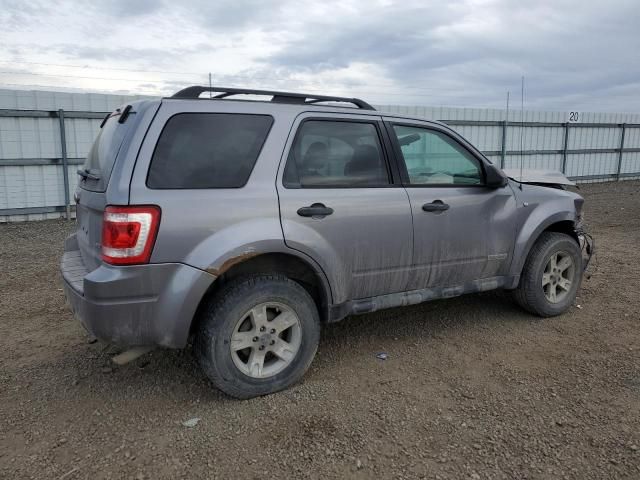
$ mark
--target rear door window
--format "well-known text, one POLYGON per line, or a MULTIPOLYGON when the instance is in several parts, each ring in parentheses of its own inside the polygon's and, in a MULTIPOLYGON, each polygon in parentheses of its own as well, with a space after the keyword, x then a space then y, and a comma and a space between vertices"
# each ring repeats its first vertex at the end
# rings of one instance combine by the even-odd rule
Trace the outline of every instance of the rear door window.
POLYGON ((273 117, 266 115, 202 113, 184 113, 171 117, 162 131, 153 155, 147 178, 147 187, 154 189, 196 189, 219 188, 238 188, 245 185, 252 171, 273 122, 273 117))
POLYGON ((375 187, 389 185, 390 181, 387 166, 376 124, 367 122, 316 120, 304 121, 299 129, 289 154, 283 178, 284 185, 289 188, 375 187))

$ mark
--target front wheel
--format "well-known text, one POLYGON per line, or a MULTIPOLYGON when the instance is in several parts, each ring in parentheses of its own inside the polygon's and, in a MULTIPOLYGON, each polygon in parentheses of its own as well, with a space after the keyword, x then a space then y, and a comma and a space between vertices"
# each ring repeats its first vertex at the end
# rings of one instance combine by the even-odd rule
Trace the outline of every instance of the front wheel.
POLYGON ((284 276, 275 274, 246 277, 232 282, 221 289, 203 311, 196 334, 195 351, 197 359, 214 385, 231 396, 244 399, 271 393, 287 388, 299 380, 308 368, 316 353, 320 332, 320 323, 317 308, 309 293, 299 284, 284 276))
POLYGON ((525 263, 518 288, 514 291, 514 297, 518 304, 530 312, 543 317, 555 316, 563 313, 573 304, 582 279, 582 255, 578 244, 575 239, 565 234, 554 232, 544 232, 533 246, 525 263))

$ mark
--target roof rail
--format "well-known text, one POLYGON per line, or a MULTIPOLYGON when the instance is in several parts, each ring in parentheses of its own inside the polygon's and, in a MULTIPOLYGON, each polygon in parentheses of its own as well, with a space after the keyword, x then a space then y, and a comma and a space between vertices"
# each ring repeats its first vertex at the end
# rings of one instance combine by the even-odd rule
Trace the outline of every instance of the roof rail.
POLYGON ((297 104, 313 104, 323 102, 336 102, 351 103, 361 109, 370 110, 375 110, 371 105, 361 99, 318 95, 264 90, 258 90, 234 88, 196 86, 190 86, 179 91, 170 97, 178 99, 197 99, 203 92, 217 92, 213 99, 222 99, 234 95, 263 95, 272 96, 271 102, 297 104))

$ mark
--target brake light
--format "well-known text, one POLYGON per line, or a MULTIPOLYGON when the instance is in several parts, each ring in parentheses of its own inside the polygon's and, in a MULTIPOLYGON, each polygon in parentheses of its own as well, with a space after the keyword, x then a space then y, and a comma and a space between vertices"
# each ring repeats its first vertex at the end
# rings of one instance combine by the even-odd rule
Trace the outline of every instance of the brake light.
POLYGON ((156 206, 109 206, 104 210, 102 232, 102 259, 107 263, 118 265, 126 265, 148 263, 155 242, 160 220, 160 208, 156 206))

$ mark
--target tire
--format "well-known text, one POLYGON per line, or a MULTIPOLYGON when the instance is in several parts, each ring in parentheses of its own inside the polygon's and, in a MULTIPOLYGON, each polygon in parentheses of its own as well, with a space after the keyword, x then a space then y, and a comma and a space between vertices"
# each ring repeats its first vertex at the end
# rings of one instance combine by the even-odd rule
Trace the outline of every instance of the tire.
POLYGON ((544 232, 535 243, 528 256, 524 266, 518 287, 514 290, 513 295, 517 303, 526 310, 541 317, 557 316, 567 311, 574 301, 582 279, 582 254, 579 246, 575 239, 565 234, 554 232, 544 232), (569 273, 569 268, 561 271, 571 261, 573 270, 569 273), (569 287, 566 282, 571 275, 569 287), (553 265, 558 265, 554 270, 553 265))
POLYGON ((232 397, 243 399, 270 394, 288 388, 300 380, 310 365, 316 353, 320 335, 320 322, 317 308, 311 296, 301 285, 283 275, 277 274, 262 274, 237 279, 224 286, 209 302, 203 310, 197 327, 194 349, 197 360, 210 380, 216 387, 232 397))

